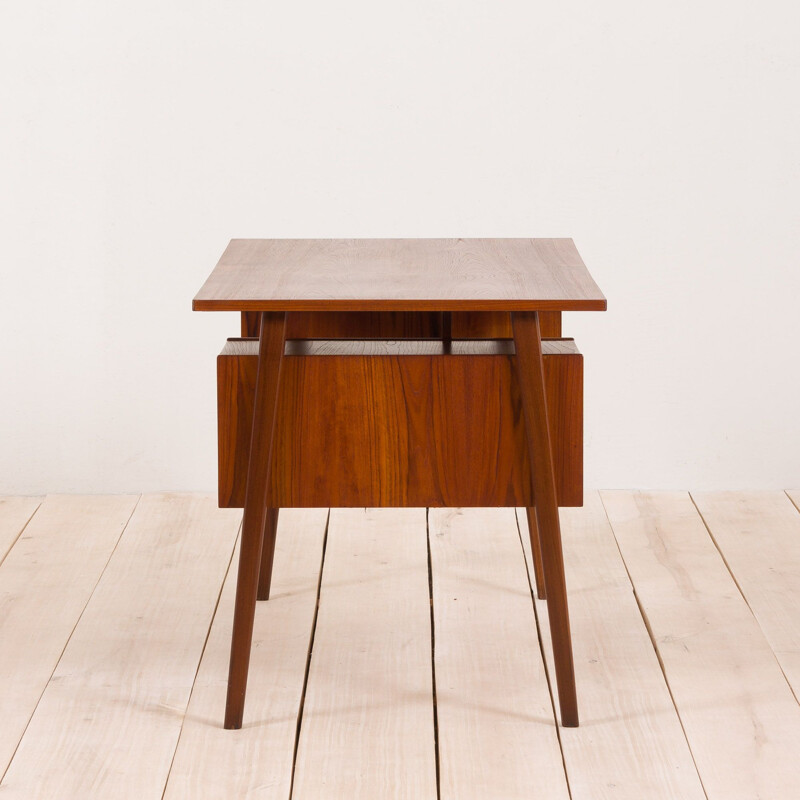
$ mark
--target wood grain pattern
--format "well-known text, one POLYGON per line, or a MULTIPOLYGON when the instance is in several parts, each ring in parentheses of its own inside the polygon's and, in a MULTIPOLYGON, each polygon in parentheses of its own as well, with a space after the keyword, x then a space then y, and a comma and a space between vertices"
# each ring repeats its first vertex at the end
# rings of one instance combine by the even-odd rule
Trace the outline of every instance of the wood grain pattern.
POLYGON ((243 311, 241 314, 241 337, 254 338, 259 338, 260 332, 261 312, 243 311))
MULTIPOLYGON (((292 312, 287 315, 287 339, 374 338, 382 339, 423 338, 489 339, 512 338, 510 312, 455 312, 445 316, 443 312, 327 312, 292 312), (448 332, 444 326, 445 319, 450 319, 451 326, 448 332)), ((542 336, 546 338, 560 338, 562 334, 561 312, 552 311, 540 313, 542 336)), ((241 314, 241 337, 259 338, 260 312, 246 311, 241 314)))
POLYGON ((381 339, 442 337, 441 313, 435 312, 303 312, 289 312, 287 323, 287 338, 297 339, 364 338, 376 338, 381 339))
POLYGON ((586 269, 571 239, 423 239, 259 240, 232 240, 192 304, 195 310, 269 311, 392 311, 605 310, 606 300, 586 269))
POLYGON ((440 769, 440 797, 444 800, 474 800, 543 797, 553 800, 568 800, 568 793, 527 578, 513 509, 430 509, 429 525, 435 640, 435 663, 440 769))
POLYGON ((41 502, 41 497, 0 497, 0 565, 20 534, 36 511, 41 502))
MULTIPOLYGON (((79 621, 36 710, 3 781, 2 797, 29 800, 57 798, 161 798, 195 675, 240 523, 236 513, 215 510, 212 497, 177 495, 143 496, 79 621)), ((100 515, 101 504, 93 500, 88 508, 108 527, 109 517, 100 515)), ((60 594, 46 611, 51 616, 65 600, 61 586, 60 594)), ((82 557, 73 537, 57 532, 82 557)), ((123 514, 130 506, 130 499, 110 498, 123 505, 123 514)))
POLYGON ((76 624, 98 581, 137 502, 136 496, 50 496, 43 503, 0 567, 0 684, 4 687, 0 694, 0 776, 5 771, 76 624))
POLYGON ((707 795, 708 800, 750 800, 757 798, 788 800, 797 797, 800 784, 800 762, 797 758, 797 744, 800 740, 800 709, 771 649, 706 530, 701 518, 687 493, 650 493, 602 492, 604 505, 669 681, 669 685, 707 795))
POLYGON ((216 798, 289 800, 296 730, 315 611, 325 529, 328 515, 327 509, 283 510, 275 554, 275 574, 270 602, 259 604, 256 611, 248 699, 248 723, 239 731, 226 731, 220 723, 224 708, 235 589, 235 569, 229 571, 194 686, 165 793, 165 800, 216 798))
MULTIPOLYGON (((598 493, 588 492, 583 509, 567 509, 561 512, 565 566, 570 590, 570 612, 577 683, 580 688, 582 725, 577 728, 561 729, 560 738, 573 800, 704 800, 705 796, 675 709, 598 493)), ((542 642, 549 665, 553 664, 545 602, 537 602, 542 642)), ((518 513, 522 542, 530 569, 532 565, 524 514, 518 513)))
MULTIPOLYGON (((510 357, 454 356, 444 357, 331 357, 287 358, 286 383, 278 408, 279 425, 275 446, 270 504, 276 506, 390 507, 401 506, 511 506, 532 503, 518 395, 512 376, 510 357)), ((562 502, 579 499, 582 488, 570 447, 561 450, 562 502)), ((570 431, 580 419, 576 394, 563 396, 560 408, 570 414, 570 431)), ((551 366, 561 374, 566 367, 561 360, 551 366)), ((571 359, 575 373, 581 356, 571 359)))
POLYGON ((435 764, 431 667, 432 663, 425 509, 349 510, 333 509, 330 518, 318 616, 296 760, 293 800, 326 798, 435 800, 437 796, 435 764))
POLYGON ((245 499, 254 403, 258 361, 258 343, 251 340, 229 340, 222 352, 217 359, 217 425, 218 447, 218 501, 221 508, 243 508, 245 499))
MULTIPOLYGON (((511 369, 511 356, 466 356, 472 352, 500 352, 492 342, 453 342, 453 356, 402 355, 416 348, 433 353, 442 351, 440 341, 391 343, 371 342, 287 343, 287 351, 344 352, 342 348, 394 354, 386 357, 354 356, 285 356, 278 412, 270 505, 276 507, 307 506, 451 506, 528 505, 532 501, 518 390, 511 369)), ((219 436, 219 505, 235 507, 243 503, 256 358, 252 341, 230 341, 218 360, 219 436)), ((546 343, 545 367, 560 503, 578 505, 582 500, 582 358, 570 341, 546 343)), ((509 349, 508 341, 497 345, 509 349)))
MULTIPOLYGON (((352 312, 293 312, 288 315, 287 326, 287 338, 298 339, 306 338, 319 339, 342 338, 382 338, 386 339, 409 338, 493 339, 512 338, 510 312, 455 312, 446 316, 441 312, 352 312), (445 319, 450 319, 450 330, 446 331, 444 325, 445 319)), ((562 334, 561 311, 549 311, 540 313, 542 336, 546 338, 560 338, 562 334)), ((241 337, 258 337, 260 320, 259 312, 242 312, 241 337)))
POLYGON ((691 493, 694 501, 755 617, 771 646, 796 697, 800 698, 800 514, 784 492, 752 492, 737 492, 691 493))
MULTIPOLYGON (((512 330, 510 312, 453 312, 452 317, 452 337, 458 339, 489 339, 512 338, 512 330)), ((541 311, 540 316, 541 334, 543 338, 560 338, 562 334, 562 316, 560 311, 541 311)))

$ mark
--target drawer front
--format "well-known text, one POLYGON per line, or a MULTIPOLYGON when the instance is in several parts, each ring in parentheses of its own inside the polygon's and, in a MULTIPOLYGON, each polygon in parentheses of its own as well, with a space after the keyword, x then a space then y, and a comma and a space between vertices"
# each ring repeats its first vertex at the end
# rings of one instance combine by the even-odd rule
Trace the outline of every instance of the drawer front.
MULTIPOLYGON (((511 343, 506 342, 494 349, 487 343, 456 342, 451 355, 432 353, 439 343, 373 343, 305 343, 300 348, 287 341, 277 408, 269 502, 272 507, 534 506, 519 394, 513 371, 511 343)), ((219 503, 222 507, 243 507, 257 361, 257 340, 231 340, 218 359, 219 503)), ((543 342, 546 386, 559 506, 582 505, 583 465, 583 362, 570 339, 543 342)))

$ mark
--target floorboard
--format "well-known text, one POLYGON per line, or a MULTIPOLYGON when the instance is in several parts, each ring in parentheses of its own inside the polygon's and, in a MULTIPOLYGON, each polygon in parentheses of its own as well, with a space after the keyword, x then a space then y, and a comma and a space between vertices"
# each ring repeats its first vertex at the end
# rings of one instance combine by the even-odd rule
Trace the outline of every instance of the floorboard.
POLYGON ((553 800, 569 799, 550 695, 545 674, 528 580, 513 509, 430 509, 429 522, 435 640, 435 664, 441 799, 446 800, 543 797, 553 800))
POLYGON ((796 697, 800 697, 800 564, 800 514, 784 492, 717 492, 713 493, 692 493, 693 499, 754 615, 771 646, 796 697))
MULTIPOLYGON (((0 778, 4 774, 67 643, 139 499, 134 496, 50 496, 45 500, 0 565, 0 687, 0 778)), ((20 525, 31 507, 22 502, 15 508, 16 524, 20 525)), ((5 786, 0 784, 0 795, 4 794, 5 786)))
MULTIPOLYGON (((657 657, 635 599, 631 585, 598 493, 586 492, 584 508, 561 510, 562 532, 581 723, 579 728, 561 728, 560 735, 573 800, 642 800, 703 800, 703 790, 657 657)), ((542 639, 552 674, 553 659, 545 601, 536 601, 542 628, 542 639)), ((519 510, 520 531, 531 576, 533 573, 525 511, 519 510)))
POLYGON ((688 740, 709 800, 796 800, 800 795, 800 762, 797 757, 800 740, 800 710, 767 641, 730 574, 687 493, 650 493, 604 492, 602 497, 619 546, 654 638, 688 740))
POLYGON ((800 798, 800 706, 795 698, 800 605, 800 492, 752 493, 586 493, 586 507, 561 512, 581 721, 578 729, 556 729, 546 669, 552 663, 545 603, 532 601, 524 554, 530 556, 524 512, 517 533, 511 510, 338 509, 282 510, 271 601, 258 604, 244 728, 222 730, 236 568, 229 568, 242 513, 217 509, 213 497, 190 495, 146 495, 142 498, 56 496, 0 499, 0 631, 0 798, 34 800, 229 798, 290 798, 333 798, 537 798, 570 800, 779 800, 800 798))
POLYGON ((238 553, 234 555, 194 687, 165 793, 165 800, 245 799, 289 800, 296 732, 315 611, 328 509, 285 509, 280 512, 270 600, 257 605, 243 729, 234 732, 222 728, 225 704, 238 553))
POLYGON ((161 799, 194 678, 240 522, 237 512, 216 510, 213 498, 188 495, 149 495, 142 498, 100 580, 39 703, 0 788, 4 800, 15 798, 101 798, 155 800, 161 799))
POLYGON ((321 798, 406 798, 424 800, 436 798, 436 783, 431 666, 432 662, 427 557, 426 517, 424 509, 333 509, 330 517, 319 607, 295 769, 293 800, 317 800, 321 798))
POLYGON ((36 511, 41 502, 41 498, 37 497, 0 497, 0 565, 15 542, 36 511))

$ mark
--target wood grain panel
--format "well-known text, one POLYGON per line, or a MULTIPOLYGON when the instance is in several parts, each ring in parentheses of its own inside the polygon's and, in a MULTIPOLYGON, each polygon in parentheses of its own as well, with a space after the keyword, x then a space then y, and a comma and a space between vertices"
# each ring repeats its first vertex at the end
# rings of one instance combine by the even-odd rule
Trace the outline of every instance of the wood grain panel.
MULTIPOLYGON (((510 312, 452 312, 452 338, 475 339, 512 338, 512 332, 510 312)), ((562 334, 561 311, 544 311, 539 314, 541 334, 542 338, 560 338, 562 334)))
POLYGON ((258 340, 231 340, 217 359, 217 414, 218 436, 218 498, 220 508, 244 508, 254 405, 258 352, 258 340))
POLYGON ((193 302, 194 310, 273 311, 398 311, 605 310, 606 301, 582 261, 571 239, 413 239, 269 240, 232 240, 193 302))
POLYGON ((255 338, 259 338, 261 319, 261 312, 253 312, 243 311, 241 314, 241 337, 255 338))
MULTIPOLYGON (((374 356, 338 355, 284 356, 269 503, 273 507, 486 506, 532 505, 528 457, 523 432, 519 395, 511 367, 511 356, 469 355, 436 356, 403 354, 405 350, 395 350, 400 355, 374 356)), ((219 422, 219 502, 225 508, 243 504, 256 358, 253 344, 239 340, 223 351, 218 360, 219 422)), ((561 505, 580 505, 582 498, 582 357, 571 344, 552 343, 553 354, 544 356, 559 498, 561 505)), ((409 347, 442 347, 439 342, 407 343, 409 347)), ((356 343, 356 348, 383 346, 377 343, 356 343)))
MULTIPOLYGON (((430 338, 485 339, 512 338, 510 312, 455 312, 450 315, 451 320, 450 337, 446 336, 443 312, 317 312, 293 312, 289 314, 287 324, 287 337, 294 339, 373 338, 430 338)), ((562 334, 561 311, 540 312, 541 331, 544 338, 560 338, 562 334)), ((242 312, 241 336, 257 338, 259 334, 260 312, 242 312)))
POLYGON ((440 312, 293 312, 288 315, 287 337, 292 339, 369 338, 415 338, 438 337, 442 334, 441 316, 440 312))

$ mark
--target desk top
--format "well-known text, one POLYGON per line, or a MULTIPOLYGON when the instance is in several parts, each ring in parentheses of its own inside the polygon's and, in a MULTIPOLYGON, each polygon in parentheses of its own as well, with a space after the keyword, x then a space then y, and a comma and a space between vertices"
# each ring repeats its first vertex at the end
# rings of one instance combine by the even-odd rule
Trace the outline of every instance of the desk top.
POLYGON ((260 311, 467 311, 516 310, 605 310, 607 301, 587 270, 571 239, 311 239, 232 240, 193 302, 193 310, 260 311))

